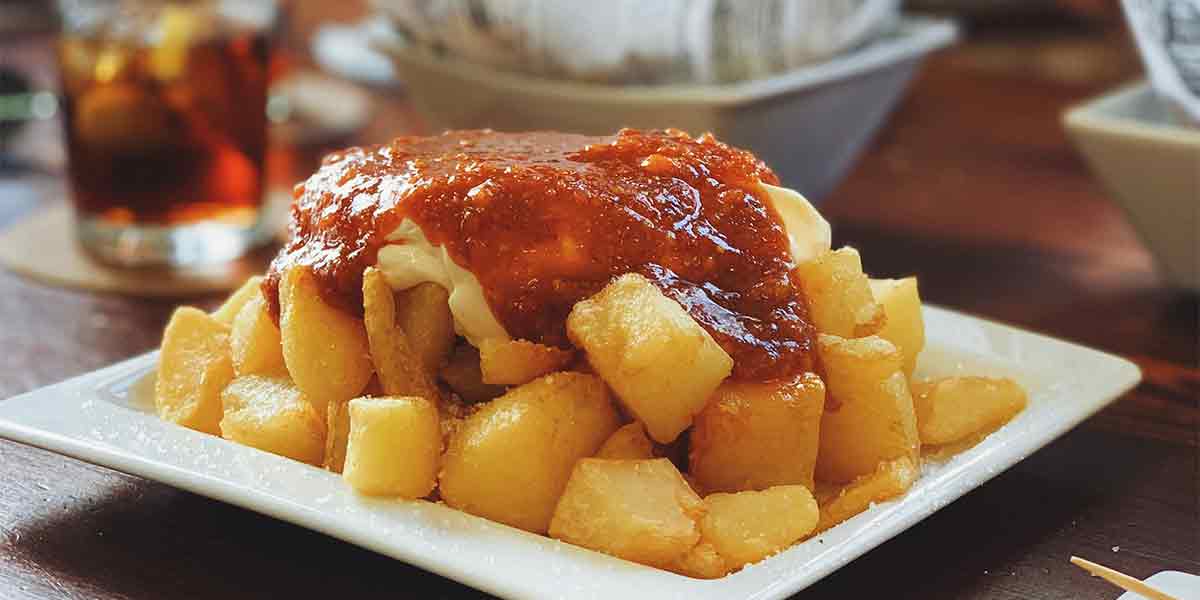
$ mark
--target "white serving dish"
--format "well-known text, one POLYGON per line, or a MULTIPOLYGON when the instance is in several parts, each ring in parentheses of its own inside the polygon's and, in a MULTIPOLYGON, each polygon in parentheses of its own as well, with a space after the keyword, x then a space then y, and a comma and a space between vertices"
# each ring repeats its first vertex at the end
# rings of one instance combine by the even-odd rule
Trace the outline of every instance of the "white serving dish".
POLYGON ((914 488, 897 500, 880 504, 815 538, 725 578, 707 582, 624 561, 511 528, 429 502, 369 499, 355 495, 336 474, 161 421, 153 414, 150 378, 158 355, 150 353, 68 381, 0 402, 0 436, 161 482, 297 524, 401 560, 496 595, 509 598, 638 599, 686 598, 695 600, 784 598, 806 587, 911 526, 1020 461, 1110 403, 1140 379, 1139 369, 1128 361, 1093 350, 938 308, 925 308, 928 344, 919 367, 918 375, 987 374, 1015 376, 1031 394, 1028 408, 978 445, 942 463, 926 464, 914 488))
POLYGON ((1071 137, 1097 176, 1124 210, 1144 242, 1154 255, 1168 280, 1181 288, 1200 291, 1200 129, 1186 127, 1156 96, 1148 84, 1140 83, 1122 88, 1066 111, 1064 122, 1071 137))
POLYGON ((834 59, 767 78, 726 85, 615 86, 538 78, 434 55, 422 49, 404 47, 384 38, 376 43, 393 58, 398 76, 405 82, 415 106, 434 128, 492 128, 505 131, 554 130, 606 135, 622 127, 649 129, 675 127, 695 134, 710 131, 726 142, 750 149, 777 171, 784 183, 816 201, 830 193, 898 101, 924 56, 955 41, 958 30, 951 21, 906 17, 894 33, 834 59))
MULTIPOLYGON (((1171 595, 1178 600, 1200 600, 1200 576, 1178 571, 1161 571, 1143 581, 1155 589, 1171 595)), ((1142 595, 1132 592, 1126 592, 1117 598, 1117 600, 1151 600, 1142 595)))

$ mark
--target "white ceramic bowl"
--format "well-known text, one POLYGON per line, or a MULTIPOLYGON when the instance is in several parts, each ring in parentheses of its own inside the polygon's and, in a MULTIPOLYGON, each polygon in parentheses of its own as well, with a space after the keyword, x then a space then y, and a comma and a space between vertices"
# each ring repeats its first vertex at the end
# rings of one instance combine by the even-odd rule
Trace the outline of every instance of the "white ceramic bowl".
POLYGON ((1200 292, 1200 129, 1184 127, 1144 82, 1123 88, 1069 110, 1064 119, 1067 130, 1095 173, 1126 213, 1170 281, 1180 287, 1200 292))
POLYGON ((785 184, 818 201, 838 183, 901 96, 924 56, 953 42, 958 32, 951 21, 906 17, 893 34, 829 61, 767 78, 726 85, 613 86, 546 79, 500 71, 381 40, 378 45, 394 59, 397 73, 407 86, 416 107, 435 128, 491 128, 507 131, 546 129, 596 134, 610 133, 622 127, 653 128, 675 127, 696 134, 709 131, 731 144, 749 148, 776 170, 785 184))

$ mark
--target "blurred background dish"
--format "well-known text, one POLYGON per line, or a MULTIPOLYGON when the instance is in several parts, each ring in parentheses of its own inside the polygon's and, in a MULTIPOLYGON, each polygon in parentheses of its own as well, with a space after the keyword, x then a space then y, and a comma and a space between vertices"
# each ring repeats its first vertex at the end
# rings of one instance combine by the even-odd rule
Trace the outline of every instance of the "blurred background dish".
POLYGON ((732 0, 609 0, 605 2, 576 3, 539 0, 374 0, 373 4, 413 46, 479 65, 548 78, 623 84, 701 84, 724 83, 760 78, 819 62, 874 40, 893 28, 899 16, 899 0, 759 0, 751 3, 732 0))
POLYGON ((1171 282, 1182 288, 1200 292, 1200 134, 1200 130, 1186 126, 1181 118, 1156 96, 1146 83, 1132 85, 1090 101, 1067 112, 1064 120, 1073 140, 1093 170, 1125 212, 1171 282))
POLYGON ((785 184, 818 201, 832 190, 897 102, 924 56, 953 42, 957 31, 950 21, 908 17, 883 37, 832 59, 762 78, 723 84, 613 85, 548 78, 497 69, 440 53, 426 45, 381 42, 381 46, 394 58, 398 75, 407 83, 413 104, 434 129, 488 127, 509 131, 544 129, 601 134, 624 127, 647 128, 676 127, 695 134, 710 131, 729 143, 749 148, 776 170, 785 184))
POLYGON ((310 46, 312 58, 321 69, 359 83, 376 86, 396 86, 401 83, 396 77, 391 61, 372 46, 371 40, 395 36, 390 20, 381 15, 374 15, 355 22, 323 24, 313 33, 310 46))
POLYGON ((314 70, 296 70, 272 83, 266 112, 272 126, 271 133, 274 142, 294 146, 310 146, 333 145, 346 140, 369 121, 372 111, 371 96, 360 87, 314 70))

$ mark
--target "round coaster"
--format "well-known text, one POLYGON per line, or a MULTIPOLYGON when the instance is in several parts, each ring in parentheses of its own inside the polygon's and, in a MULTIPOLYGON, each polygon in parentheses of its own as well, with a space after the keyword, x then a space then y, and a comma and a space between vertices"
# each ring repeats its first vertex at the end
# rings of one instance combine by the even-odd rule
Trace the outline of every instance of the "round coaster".
POLYGON ((0 263, 12 271, 49 285, 146 297, 186 297, 231 290, 237 287, 250 276, 262 272, 273 254, 272 248, 263 249, 232 263, 185 269, 125 269, 110 267, 94 261, 79 246, 74 238, 74 225, 70 207, 64 203, 58 203, 18 220, 0 233, 0 263))

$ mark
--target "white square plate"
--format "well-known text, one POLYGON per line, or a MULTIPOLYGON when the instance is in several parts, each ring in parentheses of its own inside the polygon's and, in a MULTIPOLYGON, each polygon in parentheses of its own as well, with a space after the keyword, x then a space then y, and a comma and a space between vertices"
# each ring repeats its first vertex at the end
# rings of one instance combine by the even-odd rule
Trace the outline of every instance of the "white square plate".
MULTIPOLYGON (((1171 595, 1180 600, 1200 600, 1200 576, 1177 571, 1162 571, 1146 579, 1145 582, 1158 590, 1171 595)), ((1145 596, 1132 592, 1126 592, 1116 600, 1149 600, 1145 596)))
POLYGON ((983 374, 1014 376, 1031 392, 1029 408, 978 445, 942 463, 927 463, 918 482, 904 497, 875 507, 811 540, 720 580, 702 581, 630 563, 467 515, 439 504, 369 499, 355 495, 336 474, 163 422, 153 414, 148 377, 157 362, 153 352, 71 380, 0 402, 0 436, 161 482, 309 528, 401 560, 496 595, 513 598, 687 598, 694 600, 726 598, 781 599, 815 582, 1005 470, 1110 403, 1140 380, 1140 370, 1128 361, 1093 350, 945 310, 926 307, 927 344, 918 375, 983 374))

